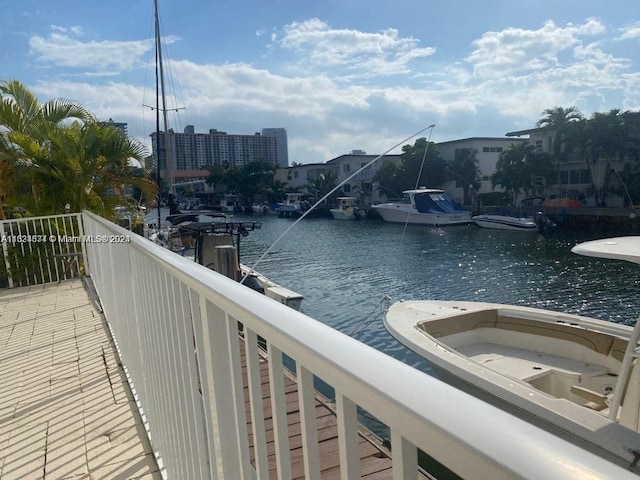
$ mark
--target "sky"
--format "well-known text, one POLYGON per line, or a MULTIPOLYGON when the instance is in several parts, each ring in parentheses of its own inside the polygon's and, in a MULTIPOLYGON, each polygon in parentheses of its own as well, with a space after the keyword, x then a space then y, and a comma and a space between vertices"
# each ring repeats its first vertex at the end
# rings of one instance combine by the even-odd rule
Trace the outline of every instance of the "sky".
MULTIPOLYGON (((169 114, 169 127, 181 132, 186 125, 194 125, 196 133, 216 129, 235 134, 252 134, 268 127, 287 128, 290 163, 320 163, 357 149, 371 154, 394 153, 421 136, 439 142, 472 137, 502 137, 508 132, 534 127, 546 108, 576 106, 587 118, 595 112, 640 110, 640 10, 635 1, 625 0, 483 0, 315 0, 158 0, 166 81, 167 108, 178 110, 169 114), (411 137, 433 123, 435 127, 411 137)), ((128 123, 129 134, 149 146, 149 135, 155 127, 155 58, 153 0, 19 0, 0 0, 0 80, 17 79, 31 89, 42 102, 57 98, 71 99, 85 105, 100 119, 128 123)))

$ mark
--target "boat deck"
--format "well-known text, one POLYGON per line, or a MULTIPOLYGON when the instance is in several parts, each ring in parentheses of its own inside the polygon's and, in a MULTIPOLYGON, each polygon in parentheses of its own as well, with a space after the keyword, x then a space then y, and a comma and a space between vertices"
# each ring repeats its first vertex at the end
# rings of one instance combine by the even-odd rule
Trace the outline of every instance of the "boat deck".
POLYGON ((492 343, 478 343, 458 348, 459 352, 468 358, 510 377, 526 381, 530 381, 545 375, 553 371, 570 375, 575 375, 584 378, 607 374, 607 369, 603 366, 590 364, 567 358, 541 352, 492 343))
MULTIPOLYGON (((115 480, 158 480, 162 478, 124 373, 118 361, 107 324, 93 303, 81 278, 55 284, 0 290, 0 479, 5 480, 104 478, 115 480)), ((337 418, 332 403, 319 394, 315 397, 321 474, 323 479, 340 479, 337 418)), ((295 376, 284 371, 292 478, 304 479, 304 471, 298 391, 295 376)), ((361 477, 370 480, 384 480, 393 478, 391 454, 369 431, 361 429, 359 435, 361 477)), ((269 478, 277 478, 267 359, 261 358, 262 391, 269 458, 269 478)), ((429 478, 418 471, 416 479, 429 478)), ((249 409, 247 390, 247 414, 249 409)))

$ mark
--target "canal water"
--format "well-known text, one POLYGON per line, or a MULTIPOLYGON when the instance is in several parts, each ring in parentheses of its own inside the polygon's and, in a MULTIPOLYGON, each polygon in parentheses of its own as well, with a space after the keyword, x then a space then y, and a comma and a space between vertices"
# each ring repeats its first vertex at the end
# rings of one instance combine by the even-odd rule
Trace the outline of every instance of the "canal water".
MULTIPOLYGON (((595 317, 621 323, 633 323, 640 312, 640 267, 626 262, 589 258, 570 253, 571 247, 580 242, 617 235, 613 233, 555 233, 546 237, 537 234, 484 229, 474 225, 443 227, 408 226, 390 224, 379 221, 339 221, 331 219, 305 218, 289 231, 257 265, 256 269, 278 283, 303 295, 302 312, 404 362, 431 373, 428 364, 401 345, 387 333, 382 323, 382 306, 386 296, 393 302, 404 299, 469 300, 522 305, 595 317)), ((241 240, 241 261, 250 267, 295 220, 271 216, 236 216, 235 220, 261 221, 262 227, 241 240)))

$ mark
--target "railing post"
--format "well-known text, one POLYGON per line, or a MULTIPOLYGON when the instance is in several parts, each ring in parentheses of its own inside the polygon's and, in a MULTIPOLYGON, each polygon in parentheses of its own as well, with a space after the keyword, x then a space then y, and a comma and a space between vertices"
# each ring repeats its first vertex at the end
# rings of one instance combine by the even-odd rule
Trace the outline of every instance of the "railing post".
POLYGON ((284 368, 282 360, 282 352, 272 344, 268 344, 269 360, 269 376, 273 424, 276 459, 278 480, 290 480, 292 475, 291 471, 286 404, 284 389, 284 368))
POLYGON ((305 479, 312 480, 320 480, 320 467, 318 442, 315 392, 313 382, 313 375, 309 370, 299 364, 297 370, 300 409, 301 429, 302 437, 305 479))
POLYGON ((209 419, 210 434, 216 453, 218 474, 218 478, 223 479, 231 478, 236 479, 243 478, 239 452, 240 444, 236 421, 235 394, 229 394, 228 387, 235 385, 231 373, 230 348, 228 342, 228 337, 223 333, 227 331, 226 321, 228 322, 225 312, 206 299, 200 301, 202 314, 201 323, 203 342, 199 343, 199 363, 201 374, 203 393, 211 410, 205 413, 209 419))
POLYGON ((417 449, 414 445, 392 428, 391 433, 392 463, 393 471, 393 480, 416 480, 418 468, 417 457, 417 449))
POLYGON ((338 433, 341 480, 349 480, 355 478, 360 478, 360 461, 358 447, 358 429, 357 408, 355 403, 340 393, 336 391, 336 405, 338 428, 338 433))
POLYGON ((4 222, 0 222, 0 241, 2 245, 3 259, 7 273, 7 277, 8 287, 11 288, 14 286, 12 277, 8 253, 8 249, 6 235, 4 227, 4 222))
POLYGON ((90 267, 88 261, 86 245, 85 238, 83 220, 84 222, 84 217, 82 213, 77 213, 76 220, 78 224, 79 236, 83 240, 81 243, 81 249, 84 267, 85 276, 90 276, 90 267))

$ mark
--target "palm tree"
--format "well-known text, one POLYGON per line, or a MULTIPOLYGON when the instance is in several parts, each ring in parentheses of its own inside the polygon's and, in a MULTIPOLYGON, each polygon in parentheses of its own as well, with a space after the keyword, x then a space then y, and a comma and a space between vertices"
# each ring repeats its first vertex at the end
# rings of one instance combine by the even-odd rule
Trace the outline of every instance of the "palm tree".
POLYGON ((458 183, 462 180, 461 185, 463 189, 463 205, 470 205, 472 201, 470 193, 479 189, 480 185, 478 162, 476 156, 477 150, 468 148, 456 150, 454 160, 448 165, 448 170, 453 180, 458 183))
POLYGON ((33 176, 41 187, 42 197, 46 199, 53 213, 60 211, 68 204, 71 212, 80 212, 87 209, 106 217, 113 218, 115 205, 122 204, 125 197, 125 187, 129 185, 136 187, 141 191, 148 201, 154 201, 157 195, 157 184, 148 178, 136 175, 132 160, 142 162, 147 152, 144 146, 126 135, 116 127, 93 122, 83 123, 75 122, 71 125, 63 127, 52 127, 49 132, 50 148, 46 157, 42 159, 32 168, 33 176))
POLYGON ((113 206, 124 185, 138 186, 147 196, 150 201, 155 200, 156 190, 150 180, 136 176, 129 162, 130 158, 142 160, 146 149, 114 127, 97 123, 92 113, 80 104, 66 99, 57 99, 41 104, 36 97, 26 86, 15 80, 0 81, 0 179, 6 183, 0 186, 0 192, 12 192, 23 202, 33 202, 29 206, 42 213, 60 213, 68 203, 73 212, 87 208, 103 215, 112 216, 113 206), (17 194, 31 189, 30 199, 22 198, 17 194))
MULTIPOLYGON (((35 95, 24 85, 16 80, 5 80, 0 83, 0 196, 8 197, 15 196, 29 186, 23 183, 29 179, 24 174, 24 167, 28 165, 33 161, 32 154, 46 148, 47 138, 43 133, 51 125, 61 124, 68 119, 89 120, 93 118, 89 111, 75 102, 63 99, 52 100, 44 104, 40 103, 35 95)), ((0 218, 5 218, 4 211, 0 205, 0 218)))
POLYGON ((556 107, 545 110, 541 113, 545 116, 537 122, 536 127, 547 130, 554 135, 551 148, 556 160, 558 189, 560 189, 560 158, 566 156, 566 152, 562 147, 565 142, 568 131, 568 126, 573 122, 581 121, 584 117, 580 111, 574 106, 566 108, 560 107, 556 107))

